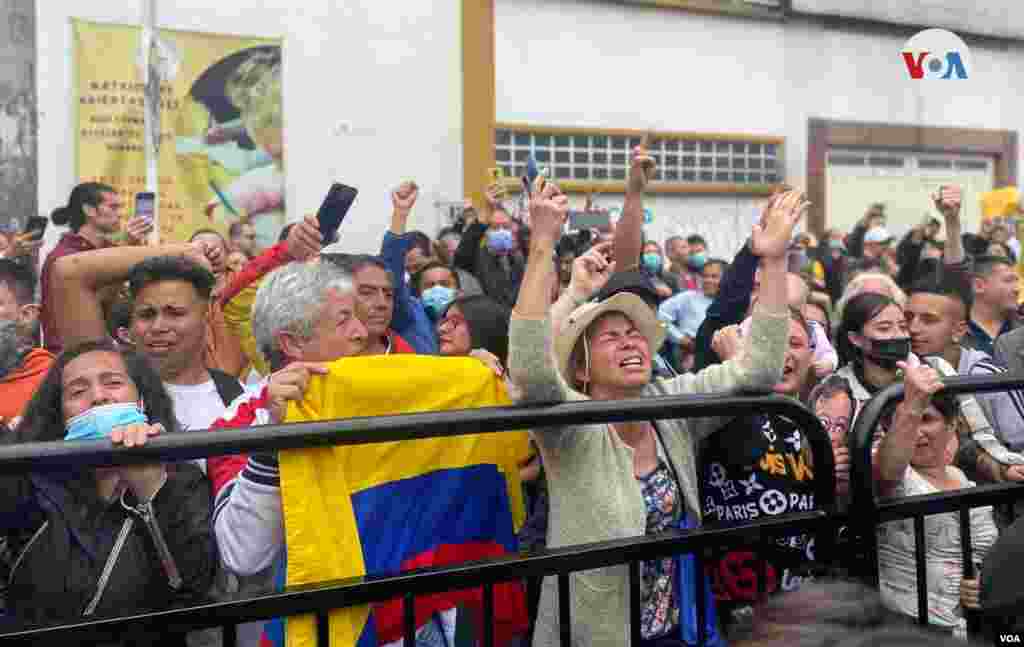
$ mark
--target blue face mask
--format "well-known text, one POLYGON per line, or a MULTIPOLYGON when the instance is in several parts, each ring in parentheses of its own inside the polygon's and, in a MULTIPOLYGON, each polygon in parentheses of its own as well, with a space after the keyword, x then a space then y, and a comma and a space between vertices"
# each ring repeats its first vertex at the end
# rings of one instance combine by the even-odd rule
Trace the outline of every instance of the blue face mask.
POLYGON ((663 261, 661 256, 656 253, 644 253, 641 258, 643 266, 652 274, 658 274, 661 270, 663 261))
POLYGON ((118 403, 114 404, 97 406, 74 417, 67 422, 65 440, 92 440, 108 438, 112 430, 117 427, 135 424, 144 424, 149 421, 137 403, 118 403))
POLYGON ((508 230, 489 230, 486 236, 488 248, 494 253, 499 254, 509 253, 513 249, 514 240, 512 232, 508 230))
POLYGON ((427 313, 434 321, 438 320, 447 307, 451 304, 455 297, 456 291, 450 288, 442 285, 436 285, 421 293, 421 300, 427 313))
POLYGON ((691 269, 698 271, 702 270, 707 260, 705 253, 699 251, 698 253, 692 254, 688 258, 688 263, 691 269))
POLYGON ((841 240, 834 239, 829 241, 829 245, 830 249, 835 250, 843 250, 846 248, 841 240))

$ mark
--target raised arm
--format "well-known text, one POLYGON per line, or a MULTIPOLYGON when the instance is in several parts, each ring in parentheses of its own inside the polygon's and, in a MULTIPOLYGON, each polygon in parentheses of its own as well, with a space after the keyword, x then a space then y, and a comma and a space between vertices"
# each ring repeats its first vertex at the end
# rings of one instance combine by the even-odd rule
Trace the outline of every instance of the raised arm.
POLYGON ((292 261, 304 261, 320 253, 322 239, 317 218, 313 215, 307 215, 303 221, 295 224, 291 229, 286 240, 268 249, 257 257, 246 263, 242 270, 234 276, 228 286, 219 297, 221 304, 226 304, 251 285, 258 282, 268 273, 292 261))
POLYGON ((198 242, 189 244, 178 244, 155 247, 143 247, 131 246, 106 248, 61 257, 55 262, 49 278, 54 311, 60 314, 55 320, 59 334, 65 348, 85 341, 107 338, 107 331, 99 294, 103 288, 126 280, 129 273, 136 264, 154 256, 187 256, 207 267, 212 267, 205 254, 217 255, 221 251, 198 242))
POLYGON ((558 335, 564 324, 575 308, 587 301, 605 285, 610 277, 616 270, 617 265, 615 261, 609 261, 608 257, 612 249, 613 242, 605 242, 592 247, 585 253, 574 259, 570 285, 551 307, 550 314, 554 336, 558 335))
POLYGON ((466 222, 459 244, 453 257, 453 266, 471 274, 475 275, 478 252, 482 241, 490 222, 490 212, 498 206, 498 197, 502 189, 499 185, 493 185, 487 188, 486 197, 486 205, 480 210, 475 212, 477 217, 466 222))
POLYGON ((904 400, 896 409, 892 427, 883 437, 874 458, 872 466, 876 480, 879 484, 879 494, 884 496, 890 493, 902 480, 913 455, 918 435, 918 428, 922 422, 933 395, 943 389, 939 373, 934 369, 926 365, 913 366, 901 361, 898 365, 905 375, 905 393, 904 400))
POLYGON ((621 217, 616 225, 614 239, 614 254, 620 270, 629 270, 638 266, 643 247, 642 236, 644 215, 643 194, 649 182, 654 175, 655 167, 654 159, 647 155, 646 136, 639 147, 634 147, 621 217))
POLYGON ((394 278, 394 308, 392 322, 392 328, 405 339, 405 332, 415 323, 412 311, 411 296, 405 276, 405 258, 411 246, 411 240, 405 237, 408 219, 418 197, 418 186, 412 182, 405 182, 392 192, 391 197, 393 208, 390 229, 385 234, 381 248, 381 256, 387 268, 394 278))
POLYGON ((933 196, 934 205, 943 215, 945 222, 947 238, 944 250, 944 264, 949 265, 955 265, 960 263, 965 259, 962 238, 962 229, 960 217, 962 202, 962 191, 960 187, 954 186, 942 186, 933 196))
POLYGON ((512 380, 521 390, 521 400, 529 402, 549 402, 565 400, 568 396, 568 390, 556 367, 552 349, 553 337, 551 323, 548 317, 552 282, 556 280, 553 260, 556 245, 568 212, 568 200, 553 183, 542 186, 540 177, 534 188, 535 193, 530 202, 531 235, 529 258, 510 323, 509 370, 512 380))
POLYGON ((719 365, 713 365, 695 374, 685 374, 661 383, 669 394, 702 393, 727 393, 741 391, 769 391, 781 377, 788 340, 789 316, 787 293, 787 250, 795 226, 809 206, 802 192, 791 191, 774 198, 762 222, 755 225, 751 242, 752 251, 760 258, 761 274, 758 302, 754 310, 750 332, 744 338, 743 349, 738 356, 719 365))

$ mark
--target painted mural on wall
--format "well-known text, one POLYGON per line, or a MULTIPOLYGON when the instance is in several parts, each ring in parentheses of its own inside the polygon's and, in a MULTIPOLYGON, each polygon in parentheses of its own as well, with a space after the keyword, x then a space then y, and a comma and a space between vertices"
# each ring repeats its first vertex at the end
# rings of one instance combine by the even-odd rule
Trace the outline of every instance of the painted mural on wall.
POLYGON ((117 188, 125 205, 132 205, 134 193, 144 190, 146 170, 144 139, 144 91, 152 92, 159 105, 159 228, 161 241, 186 241, 197 229, 212 228, 225 232, 230 224, 245 219, 254 225, 260 243, 266 247, 275 243, 285 218, 281 40, 158 29, 160 82, 148 90, 142 80, 139 62, 140 27, 104 24, 75 20, 74 25, 77 86, 75 99, 78 113, 77 165, 79 181, 99 181, 117 188))
POLYGON ((28 217, 38 213, 37 178, 37 125, 35 0, 0 0, 0 230, 6 232, 19 231, 28 217))

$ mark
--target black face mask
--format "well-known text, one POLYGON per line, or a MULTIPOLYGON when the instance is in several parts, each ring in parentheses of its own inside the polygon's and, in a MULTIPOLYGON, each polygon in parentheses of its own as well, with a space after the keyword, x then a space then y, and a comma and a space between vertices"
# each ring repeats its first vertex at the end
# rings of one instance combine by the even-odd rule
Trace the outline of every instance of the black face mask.
POLYGON ((862 352, 864 356, 870 359, 880 367, 889 370, 897 369, 897 362, 906 361, 911 351, 911 341, 909 337, 882 340, 866 338, 870 343, 870 349, 862 352))

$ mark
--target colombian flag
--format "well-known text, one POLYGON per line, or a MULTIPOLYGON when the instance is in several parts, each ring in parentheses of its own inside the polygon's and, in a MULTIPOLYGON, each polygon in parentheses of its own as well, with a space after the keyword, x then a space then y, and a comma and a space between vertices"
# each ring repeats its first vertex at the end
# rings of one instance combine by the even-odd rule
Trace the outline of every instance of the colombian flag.
MULTIPOLYGON (((529 453, 525 431, 354 446, 293 450, 280 453, 280 468, 287 551, 286 584, 292 586, 363 575, 393 574, 408 569, 457 563, 517 552, 516 531, 523 523, 524 511, 517 464, 529 453)), ((329 365, 329 375, 313 377, 303 402, 290 404, 287 421, 296 422, 507 405, 504 383, 476 359, 394 355, 339 360, 329 365)), ((373 647, 402 638, 402 605, 399 601, 334 611, 330 615, 331 644, 373 647)), ((522 585, 517 582, 495 587, 496 637, 501 640, 526 633, 527 616, 522 585)), ((483 609, 480 589, 416 598, 416 626, 421 626, 437 612, 460 606, 483 609)), ((309 616, 287 619, 284 634, 286 647, 315 647, 315 620, 309 616)))

